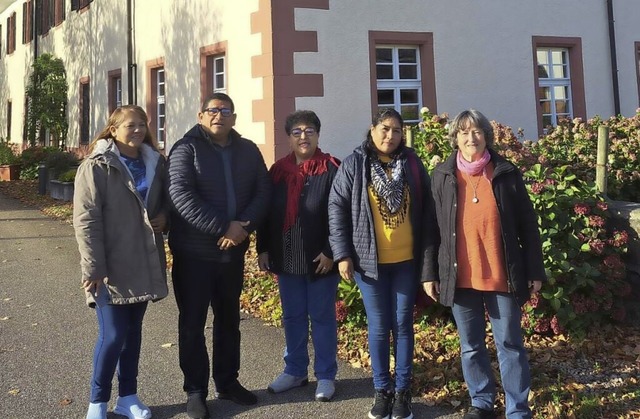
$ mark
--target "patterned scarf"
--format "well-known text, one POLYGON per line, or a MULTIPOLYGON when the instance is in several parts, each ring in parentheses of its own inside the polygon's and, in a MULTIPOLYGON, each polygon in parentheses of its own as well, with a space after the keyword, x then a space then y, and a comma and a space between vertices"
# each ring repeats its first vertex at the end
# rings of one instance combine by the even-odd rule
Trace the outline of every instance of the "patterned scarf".
POLYGON ((376 157, 371 158, 371 182, 374 195, 378 204, 378 208, 386 226, 391 228, 395 228, 404 221, 408 208, 408 185, 404 171, 404 163, 405 159, 398 156, 387 163, 383 163, 376 157))
POLYGON ((270 169, 271 176, 274 184, 285 182, 287 186, 287 199, 286 208, 283 226, 283 232, 286 232, 295 222, 298 216, 300 196, 304 185, 308 176, 313 176, 325 173, 328 169, 329 161, 337 167, 339 164, 335 158, 317 148, 313 156, 301 164, 296 164, 296 155, 292 153, 276 162, 270 169))

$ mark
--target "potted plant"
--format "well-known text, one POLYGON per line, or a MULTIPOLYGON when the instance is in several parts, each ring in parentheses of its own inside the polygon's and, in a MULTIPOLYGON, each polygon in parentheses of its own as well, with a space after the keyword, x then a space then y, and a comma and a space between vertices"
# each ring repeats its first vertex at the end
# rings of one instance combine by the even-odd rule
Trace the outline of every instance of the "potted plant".
POLYGON ((0 139, 0 180, 5 181, 15 180, 19 178, 20 170, 19 157, 15 151, 15 146, 6 140, 0 139))
POLYGON ((66 201, 73 201, 74 185, 75 177, 77 168, 73 168, 62 173, 55 179, 50 180, 50 196, 55 199, 66 201))

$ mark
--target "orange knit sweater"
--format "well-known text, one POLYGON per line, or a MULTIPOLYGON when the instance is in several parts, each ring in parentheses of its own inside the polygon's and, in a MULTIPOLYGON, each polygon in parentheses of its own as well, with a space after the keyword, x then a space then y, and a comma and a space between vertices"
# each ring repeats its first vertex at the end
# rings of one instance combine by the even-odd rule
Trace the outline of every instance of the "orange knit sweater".
POLYGON ((457 288, 469 288, 482 291, 492 291, 507 292, 508 290, 499 212, 489 179, 493 177, 493 164, 489 163, 486 167, 487 180, 482 174, 473 177, 457 170, 458 190, 456 232, 457 262, 457 288), (474 186, 478 202, 472 202, 474 195, 474 186))

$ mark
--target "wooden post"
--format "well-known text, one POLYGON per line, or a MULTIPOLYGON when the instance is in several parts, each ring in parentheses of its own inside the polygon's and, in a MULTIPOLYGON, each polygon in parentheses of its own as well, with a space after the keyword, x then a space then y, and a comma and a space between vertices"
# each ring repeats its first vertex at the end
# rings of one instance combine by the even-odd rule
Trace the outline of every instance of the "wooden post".
POLYGON ((413 147, 413 133, 412 128, 409 124, 404 127, 405 133, 404 133, 406 141, 406 146, 411 147, 413 147))
POLYGON ((608 149, 609 128, 601 124, 598 129, 597 161, 596 168, 596 185, 599 192, 606 196, 607 194, 607 171, 608 149))

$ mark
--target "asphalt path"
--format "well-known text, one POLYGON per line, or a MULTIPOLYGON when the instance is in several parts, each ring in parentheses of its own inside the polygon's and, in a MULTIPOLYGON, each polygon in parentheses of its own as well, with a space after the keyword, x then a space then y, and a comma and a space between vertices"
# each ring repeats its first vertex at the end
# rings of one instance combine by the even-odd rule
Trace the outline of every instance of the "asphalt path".
MULTIPOLYGON (((93 345, 98 330, 94 312, 86 306, 80 287, 79 257, 72 227, 66 223, 45 217, 42 213, 0 194, 0 419, 84 418, 88 401, 93 345)), ((314 402, 315 378, 307 386, 276 395, 268 394, 266 387, 282 370, 283 331, 243 313, 241 322, 242 346, 240 381, 259 396, 256 406, 239 406, 229 401, 213 399, 214 387, 211 383, 208 406, 213 418, 366 418, 373 396, 370 374, 340 362, 336 397, 331 403, 314 402)), ((185 411, 185 395, 182 390, 182 375, 178 365, 177 326, 177 311, 173 294, 166 299, 149 305, 144 322, 138 393, 143 401, 149 405, 155 418, 187 418, 185 411)), ((432 418, 455 419, 462 416, 445 409, 427 406, 419 397, 414 397, 414 418, 432 418)), ((207 325, 210 346, 211 317, 207 325)), ((108 417, 112 419, 122 417, 109 412, 108 417)), ((111 411, 115 402, 115 394, 109 405, 111 411)))

